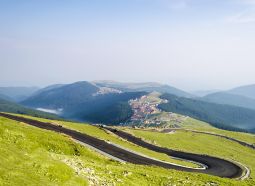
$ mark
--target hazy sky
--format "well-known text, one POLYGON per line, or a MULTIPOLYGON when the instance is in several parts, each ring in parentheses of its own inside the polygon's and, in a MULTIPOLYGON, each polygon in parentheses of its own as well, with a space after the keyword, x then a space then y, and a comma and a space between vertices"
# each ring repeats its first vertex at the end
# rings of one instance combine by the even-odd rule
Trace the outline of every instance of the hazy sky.
POLYGON ((0 86, 34 85, 41 86, 56 83, 67 83, 82 80, 110 80, 135 82, 144 81, 155 81, 169 84, 185 90, 218 89, 225 89, 245 84, 255 84, 255 0, 79 0, 0 0, 0 86))

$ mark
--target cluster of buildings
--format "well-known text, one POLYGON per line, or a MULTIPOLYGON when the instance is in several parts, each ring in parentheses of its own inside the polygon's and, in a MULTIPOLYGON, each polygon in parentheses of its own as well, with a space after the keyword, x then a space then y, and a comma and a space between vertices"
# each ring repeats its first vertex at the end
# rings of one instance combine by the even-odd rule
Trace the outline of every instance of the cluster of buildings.
MULTIPOLYGON (((147 96, 143 96, 139 99, 130 100, 129 104, 130 104, 134 113, 132 117, 131 118, 131 123, 136 123, 151 124, 152 122, 148 122, 150 121, 149 116, 151 116, 153 114, 159 113, 159 109, 157 108, 158 104, 159 103, 152 103, 148 101, 147 100, 147 96)), ((154 123, 155 123, 155 121, 153 122, 154 123)))
POLYGON ((169 112, 164 112, 159 109, 158 110, 158 105, 163 102, 165 102, 165 100, 153 100, 151 97, 147 96, 142 96, 142 97, 138 99, 130 100, 129 103, 132 108, 133 112, 133 114, 130 120, 129 124, 139 126, 151 126, 155 127, 161 125, 159 126, 166 127, 171 127, 175 128, 180 126, 179 125, 187 118, 184 116, 169 112))

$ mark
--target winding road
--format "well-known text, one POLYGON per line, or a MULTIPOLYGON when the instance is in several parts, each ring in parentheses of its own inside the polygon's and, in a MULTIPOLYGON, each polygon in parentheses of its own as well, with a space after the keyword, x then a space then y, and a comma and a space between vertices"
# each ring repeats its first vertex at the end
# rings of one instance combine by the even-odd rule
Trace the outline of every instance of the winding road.
POLYGON ((167 155, 192 161, 202 164, 206 165, 208 167, 205 169, 195 169, 176 165, 160 161, 143 156, 119 147, 112 144, 110 144, 103 140, 101 140, 86 134, 60 126, 54 125, 50 123, 44 122, 4 113, 0 113, 0 116, 17 121, 21 122, 40 128, 57 132, 65 134, 82 143, 86 144, 95 148, 118 159, 134 164, 155 166, 182 171, 202 173, 221 177, 230 178, 234 178, 239 179, 242 177, 245 170, 242 167, 235 163, 218 158, 205 155, 201 155, 183 152, 176 151, 169 149, 153 145, 146 142, 125 132, 121 131, 108 127, 104 127, 105 130, 108 130, 114 133, 120 137, 140 146, 147 148, 154 151, 167 154, 167 155))

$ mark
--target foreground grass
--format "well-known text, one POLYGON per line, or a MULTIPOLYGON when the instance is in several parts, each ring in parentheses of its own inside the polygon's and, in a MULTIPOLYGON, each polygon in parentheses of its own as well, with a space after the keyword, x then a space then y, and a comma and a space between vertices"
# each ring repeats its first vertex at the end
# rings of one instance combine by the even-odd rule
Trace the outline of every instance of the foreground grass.
POLYGON ((146 166, 135 165, 127 163, 123 164, 109 159, 72 141, 69 137, 53 132, 41 129, 0 117, 0 185, 10 185, 14 186, 27 185, 104 185, 137 185, 141 186, 146 185, 195 185, 246 185, 253 182, 242 182, 228 179, 224 179, 212 176, 168 170, 161 168, 146 166))
MULTIPOLYGON (((0 151, 0 185, 49 185, 60 184, 73 185, 77 184, 82 185, 87 185, 87 180, 76 175, 73 169, 53 157, 54 154, 71 155, 75 155, 76 150, 80 151, 79 147, 76 146, 69 140, 65 137, 49 132, 46 133, 23 124, 2 118, 0 118, 0 144, 1 142, 0 151)), ((82 152, 86 154, 86 151, 82 152)))

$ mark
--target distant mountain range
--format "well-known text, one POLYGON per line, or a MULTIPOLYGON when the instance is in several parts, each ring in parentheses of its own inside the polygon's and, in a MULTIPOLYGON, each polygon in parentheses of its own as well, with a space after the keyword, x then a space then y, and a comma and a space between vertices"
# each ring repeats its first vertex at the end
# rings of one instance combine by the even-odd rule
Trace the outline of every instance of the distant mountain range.
POLYGON ((121 90, 127 92, 134 92, 134 91, 138 92, 142 91, 147 92, 157 91, 156 92, 173 94, 178 96, 185 97, 194 97, 193 95, 189 93, 171 86, 163 84, 153 82, 139 83, 123 83, 111 81, 95 81, 94 83, 99 86, 101 86, 113 88, 121 90))
POLYGON ((228 93, 244 96, 250 98, 255 99, 255 84, 251 85, 250 85, 238 87, 230 90, 229 89, 228 93))
POLYGON ((56 109, 60 109, 58 108, 64 109, 68 108, 86 101, 86 100, 91 99, 93 93, 95 93, 100 90, 97 86, 90 84, 92 83, 87 82, 83 81, 85 82, 79 82, 71 84, 58 86, 51 86, 41 90, 25 100, 21 102, 24 105, 30 106, 36 108, 41 107, 39 108, 56 109))
POLYGON ((0 87, 0 98, 6 99, 8 100, 12 100, 16 102, 22 101, 23 100, 27 98, 40 89, 37 87, 0 87))
POLYGON ((199 91, 195 91, 191 92, 191 94, 199 97, 204 97, 204 96, 218 92, 220 92, 220 90, 203 90, 199 91))
MULTIPOLYGON (((115 124, 126 122, 132 116, 133 112, 128 102, 131 99, 135 99, 154 91, 162 93, 162 98, 170 101, 159 106, 163 110, 190 116, 210 123, 216 127, 234 130, 249 130, 251 131, 255 129, 255 101, 254 97, 255 93, 255 85, 240 87, 228 91, 212 93, 202 97, 197 97, 192 94, 170 86, 157 83, 124 83, 109 81, 96 81, 92 82, 82 81, 70 84, 58 84, 49 86, 42 89, 21 87, 5 88, 0 88, 0 98, 2 102, 1 111, 18 113, 31 112, 36 108, 38 113, 43 114, 38 110, 56 113, 60 116, 65 118, 96 123, 115 124), (19 103, 13 103, 14 100, 19 103)), ((50 116, 56 116, 54 114, 50 116)))
POLYGON ((238 106, 247 108, 254 109, 255 111, 255 99, 254 99, 240 95, 231 94, 227 92, 220 92, 216 93, 210 94, 201 98, 201 100, 214 103, 230 105, 238 106))
POLYGON ((27 107, 39 110, 53 113, 57 113, 62 117, 91 122, 97 122, 115 124, 127 121, 132 115, 132 110, 128 102, 130 99, 134 99, 153 91, 164 93, 165 92, 186 97, 191 97, 192 95, 184 91, 170 86, 157 83, 124 83, 105 81, 100 81, 90 82, 82 81, 70 84, 61 84, 51 85, 42 89, 21 87, 3 88, 3 93, 0 97, 6 100, 13 100, 27 107), (11 98, 7 96, 11 94, 11 98))
POLYGON ((255 129, 255 110, 235 106, 219 104, 211 103, 195 99, 186 98, 168 94, 164 94, 160 96, 169 102, 160 104, 159 107, 161 109, 168 112, 172 112, 180 114, 189 116, 209 123, 217 127, 230 130, 239 130, 237 131, 245 130, 249 131, 255 129))
POLYGON ((59 111, 61 111, 60 115, 66 118, 74 119, 84 121, 93 122, 97 122, 113 124, 117 124, 126 121, 132 114, 131 108, 127 102, 131 99, 135 99, 147 93, 143 92, 123 92, 119 90, 112 88, 99 86, 94 83, 84 81, 71 84, 63 85, 57 85, 44 88, 27 99, 21 102, 21 104, 37 109, 49 109, 59 111))
POLYGON ((247 86, 244 86, 236 88, 226 91, 218 92, 206 95, 206 96, 197 99, 201 100, 214 103, 231 105, 243 107, 251 109, 255 109, 255 85, 251 85, 247 86))
POLYGON ((130 99, 134 99, 153 91, 162 92, 167 92, 181 96, 191 97, 192 95, 183 91, 170 86, 157 83, 124 83, 104 81, 89 82, 83 81, 65 85, 61 84, 51 85, 36 92, 31 96, 20 103, 31 108, 58 113, 60 116, 83 121, 104 123, 108 124, 116 124, 127 121, 132 115, 132 110, 128 102, 130 99))
POLYGON ((7 96, 8 95, 0 94, 0 95, 0 99, 11 101, 13 99, 7 96))

